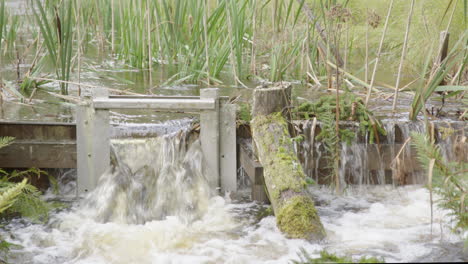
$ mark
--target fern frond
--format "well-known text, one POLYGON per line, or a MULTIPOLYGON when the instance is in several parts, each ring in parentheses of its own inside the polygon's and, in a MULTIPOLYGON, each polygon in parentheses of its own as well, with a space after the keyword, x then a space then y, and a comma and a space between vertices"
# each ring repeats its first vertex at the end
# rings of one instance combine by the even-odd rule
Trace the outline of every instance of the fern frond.
POLYGON ((14 204, 13 203, 9 210, 14 213, 18 213, 22 216, 27 218, 35 222, 43 222, 47 220, 50 208, 50 206, 44 201, 40 199, 40 192, 36 191, 32 193, 29 193, 29 190, 24 189, 22 194, 20 194, 14 204))
POLYGON ((443 158, 440 151, 440 148, 431 142, 427 136, 417 133, 412 133, 411 136, 413 141, 413 145, 417 151, 417 157, 423 167, 429 169, 431 160, 434 160, 433 174, 429 184, 429 189, 430 191, 434 190, 441 198, 438 202, 438 206, 448 209, 452 211, 451 215, 455 217, 456 221, 456 227, 464 229, 468 229, 468 212, 467 208, 468 202, 468 182, 466 179, 466 173, 459 173, 465 171, 467 166, 465 162, 455 163, 447 163, 443 158))
POLYGON ((8 188, 0 194, 0 214, 2 213, 13 205, 16 201, 19 195, 21 195, 24 188, 26 187, 27 183, 27 179, 25 179, 20 183, 18 183, 8 188))
POLYGON ((15 138, 13 137, 0 137, 0 148, 6 147, 7 146, 13 142, 15 138))

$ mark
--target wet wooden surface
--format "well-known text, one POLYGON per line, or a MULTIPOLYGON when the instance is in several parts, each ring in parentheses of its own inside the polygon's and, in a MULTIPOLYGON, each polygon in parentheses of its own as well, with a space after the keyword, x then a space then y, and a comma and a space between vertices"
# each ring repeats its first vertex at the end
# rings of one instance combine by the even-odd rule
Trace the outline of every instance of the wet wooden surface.
POLYGON ((10 145, 0 149, 0 168, 76 168, 76 129, 75 124, 69 123, 47 123, 25 122, 0 122, 0 137, 8 136, 16 138, 15 141, 10 145))

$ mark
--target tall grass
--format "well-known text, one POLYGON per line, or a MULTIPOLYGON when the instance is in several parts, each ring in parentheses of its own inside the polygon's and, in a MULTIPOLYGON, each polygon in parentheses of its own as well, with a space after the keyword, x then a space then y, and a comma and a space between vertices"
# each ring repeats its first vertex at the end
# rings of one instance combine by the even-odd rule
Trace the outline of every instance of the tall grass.
MULTIPOLYGON (((408 5, 400 1, 395 1, 384 40, 381 33, 385 27, 379 24, 375 30, 365 30, 368 26, 365 13, 368 9, 383 17, 387 13, 390 0, 375 1, 355 0, 199 0, 98 0, 73 0, 51 1, 31 0, 33 17, 58 79, 70 80, 75 59, 81 69, 82 57, 89 56, 88 50, 98 50, 103 57, 108 54, 130 66, 149 72, 162 70, 167 79, 157 80, 158 84, 192 83, 215 84, 232 77, 235 82, 241 84, 247 79, 254 78, 272 81, 297 80, 332 86, 334 76, 345 73, 341 81, 343 89, 379 86, 381 82, 394 84, 393 75, 399 75, 397 86, 404 86, 423 72, 425 58, 436 55, 420 48, 438 39, 438 32, 447 27, 449 20, 453 20, 450 26, 451 36, 458 38, 466 29, 466 0, 463 0, 463 8, 454 9, 454 0, 432 1, 416 1, 409 40, 405 41, 402 34, 406 28, 408 5), (339 6, 350 10, 350 19, 339 28, 330 18, 339 6), (362 72, 368 64, 375 69, 370 86, 362 72), (407 54, 402 57, 401 48, 405 42, 407 54), (453 10, 453 16, 448 15, 447 11, 453 10), (364 50, 369 62, 365 62, 364 50), (359 80, 365 79, 365 86, 359 80)), ((11 31, 15 22, 13 18, 8 18, 9 27, 3 26, 2 48, 13 46, 15 42, 5 44, 6 32, 15 40, 15 31, 11 31)), ((61 93, 68 93, 67 83, 61 83, 61 93)), ((458 70, 463 65, 457 56, 455 64, 458 70)), ((3 15, 3 22, 8 21, 3 15)), ((424 74, 425 82, 428 75, 424 74)))
POLYGON ((6 18, 5 5, 5 0, 0 0, 0 57, 1 55, 3 39, 3 34, 6 23, 5 20, 6 22, 5 16, 6 18))
POLYGON ((17 38, 18 30, 21 24, 18 16, 11 15, 6 8, 5 0, 0 0, 0 55, 4 55, 7 54, 7 51, 13 51, 16 43, 17 38))
MULTIPOLYGON (((137 1, 115 0, 103 0, 98 3, 91 1, 82 1, 80 14, 85 17, 80 23, 90 24, 82 35, 94 35, 97 43, 101 43, 100 37, 106 38, 105 42, 118 57, 134 67, 144 69, 163 66, 167 69, 173 82, 199 82, 214 83, 219 82, 220 74, 229 69, 234 77, 239 82, 257 71, 254 66, 263 67, 263 64, 269 64, 269 60, 264 57, 271 52, 271 39, 283 39, 291 34, 290 29, 301 20, 300 10, 305 1, 279 0, 265 2, 244 0, 233 1, 227 0, 195 0, 191 1, 175 0, 141 0, 137 1), (253 38, 254 34, 266 36, 268 41, 255 43, 253 38), (258 52, 250 53, 256 44, 258 52), (272 20, 264 20, 274 14, 272 20), (254 67, 248 68, 249 62, 254 67), (278 37, 269 38, 273 34, 278 37)), ((283 50, 293 50, 299 41, 299 37, 303 40, 305 35, 300 36, 295 32, 297 37, 284 43, 283 50)), ((297 64, 293 61, 285 71, 297 72, 297 64)), ((261 76, 269 80, 270 74, 261 76)), ((310 28, 307 24, 300 29, 305 28, 310 28)))
MULTIPOLYGON (((41 32, 49 56, 56 72, 57 79, 65 81, 69 81, 72 67, 72 63, 74 32, 74 23, 75 19, 73 10, 74 0, 69 0, 61 2, 58 7, 51 3, 43 3, 39 0, 32 1, 34 5, 33 14, 41 32)), ((65 95, 68 94, 68 83, 60 83, 61 93, 65 95)))
MULTIPOLYGON (((338 44, 342 49, 335 49, 332 43, 322 43, 322 50, 346 55, 346 70, 350 72, 359 71, 364 63, 358 56, 363 48, 363 43, 357 41, 365 31, 366 21, 362 21, 362 13, 366 7, 374 8, 382 17, 386 10, 380 6, 388 6, 389 0, 377 3, 359 0, 355 1, 337 0, 283 0, 255 1, 241 0, 234 1, 222 0, 194 0, 190 1, 174 0, 140 0, 136 1, 116 0, 105 0, 97 1, 83 0, 81 6, 84 19, 80 22, 87 24, 86 32, 82 32, 84 36, 94 36, 97 44, 106 46, 131 66, 148 70, 162 66, 167 68, 172 81, 183 82, 219 82, 220 74, 226 71, 241 81, 252 75, 271 80, 307 78, 307 73, 298 71, 308 68, 307 72, 322 75, 327 61, 333 57, 326 58, 321 62, 307 63, 304 59, 290 60, 299 54, 305 58, 316 58, 317 37, 326 41, 333 35, 327 25, 327 14, 336 4, 350 8, 353 16, 352 23, 348 24, 343 37, 338 44), (317 33, 316 28, 327 29, 317 33), (303 41, 301 49, 297 49, 301 40, 303 41), (315 37, 304 40, 309 34, 315 37), (287 67, 278 67, 279 63, 287 67), (265 72, 265 64, 269 70, 265 72)), ((399 53, 396 48, 402 43, 401 32, 405 25, 399 18, 406 11, 406 6, 397 2, 392 16, 386 39, 382 43, 383 63, 388 63, 389 58, 397 59, 399 53)), ((415 14, 419 15, 413 34, 420 34, 426 28, 434 28, 437 24, 431 20, 443 21, 437 13, 444 9, 444 3, 420 3, 415 8, 415 14), (424 22, 427 17, 436 18, 424 22)), ((418 73, 423 63, 413 58, 418 43, 414 41, 408 44, 408 56, 413 59, 408 62, 405 71, 413 69, 412 73, 418 73)), ((373 47, 378 46, 379 29, 369 32, 369 45, 373 47)), ((461 12, 456 14, 455 20, 460 21, 461 12)), ((455 26, 455 31, 460 32, 459 26, 455 26)), ((432 38, 424 36, 424 42, 432 38)), ((370 56, 376 51, 370 50, 370 56)))
POLYGON ((415 96, 411 105, 409 119, 416 120, 418 114, 424 107, 427 101, 447 75, 455 69, 456 69, 458 64, 466 65, 468 59, 468 55, 462 50, 460 50, 460 46, 465 46, 465 50, 468 42, 468 30, 461 37, 448 53, 447 57, 439 63, 435 63, 433 67, 429 67, 431 61, 431 57, 427 58, 425 66, 422 73, 423 77, 419 87, 415 92, 415 96))

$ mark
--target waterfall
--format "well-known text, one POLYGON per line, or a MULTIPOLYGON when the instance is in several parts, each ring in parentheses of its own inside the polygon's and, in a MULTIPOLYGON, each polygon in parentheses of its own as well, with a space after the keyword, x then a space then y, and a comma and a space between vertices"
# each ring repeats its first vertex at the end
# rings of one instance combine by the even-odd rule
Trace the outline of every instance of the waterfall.
MULTIPOLYGON (((355 138, 349 143, 341 142, 339 175, 342 184, 363 185, 371 184, 376 185, 391 184, 395 185, 414 184, 424 184, 426 180, 426 174, 417 161, 416 151, 408 140, 413 132, 426 133, 425 123, 421 121, 416 122, 387 120, 382 123, 388 135, 381 135, 379 144, 369 144, 367 135, 360 135, 357 126, 350 122, 342 124, 356 133, 355 138)), ((311 133, 312 121, 307 121, 299 125, 300 131, 304 136, 305 140, 297 144, 298 156, 304 168, 305 174, 319 183, 327 183, 330 172, 327 168, 326 159, 328 154, 325 150, 322 143, 313 139, 311 135, 317 136, 318 132, 311 133)), ((436 142, 439 147, 444 158, 449 161, 459 161, 465 159, 468 153, 465 136, 467 128, 460 122, 439 121, 433 123, 436 142)), ((320 130, 320 124, 315 129, 320 130)))
POLYGON ((113 140, 111 148, 111 169, 101 177, 97 188, 86 197, 84 205, 93 214, 96 221, 105 222, 115 222, 131 224, 143 224, 148 221, 157 220, 162 220, 167 216, 176 216, 188 223, 200 217, 206 210, 208 201, 211 196, 211 191, 204 175, 202 166, 203 162, 201 148, 199 141, 190 142, 189 134, 186 130, 178 133, 154 138, 113 140))

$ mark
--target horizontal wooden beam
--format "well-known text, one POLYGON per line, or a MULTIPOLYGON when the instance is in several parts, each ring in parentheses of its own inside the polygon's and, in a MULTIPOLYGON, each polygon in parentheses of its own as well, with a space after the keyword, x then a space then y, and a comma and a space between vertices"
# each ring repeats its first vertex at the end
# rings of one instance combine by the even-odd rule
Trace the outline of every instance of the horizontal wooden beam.
POLYGON ((36 122, 12 122, 0 121, 0 137, 5 137, 7 136, 16 138, 18 140, 50 141, 76 140, 76 129, 75 124, 71 123, 58 123, 36 122))
POLYGON ((49 141, 35 142, 28 140, 23 141, 17 140, 12 144, 0 149, 0 168, 76 168, 76 141, 49 141))
POLYGON ((178 111, 191 110, 215 110, 215 99, 163 99, 131 98, 127 98, 115 99, 111 98, 109 99, 94 99, 93 102, 94 108, 99 109, 153 109, 178 111))
MULTIPOLYGON (((109 98, 114 99, 190 99, 199 100, 201 96, 169 96, 149 95, 109 95, 109 98)), ((223 100, 227 100, 230 98, 227 96, 220 96, 219 99, 223 100)))

